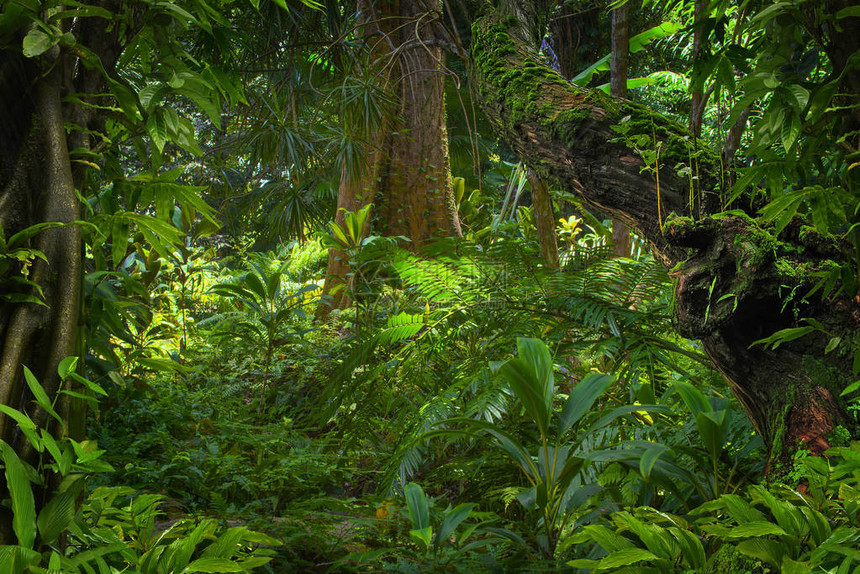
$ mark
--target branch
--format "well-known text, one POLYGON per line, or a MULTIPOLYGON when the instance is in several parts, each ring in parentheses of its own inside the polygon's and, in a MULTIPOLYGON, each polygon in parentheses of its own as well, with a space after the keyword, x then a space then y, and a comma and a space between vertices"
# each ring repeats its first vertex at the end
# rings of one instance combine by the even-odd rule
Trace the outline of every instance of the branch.
POLYGON ((588 204, 621 221, 648 239, 658 257, 667 265, 677 261, 680 256, 662 237, 662 225, 670 213, 692 214, 691 190, 698 187, 716 194, 720 170, 719 154, 701 140, 694 147, 692 134, 685 128, 642 105, 570 84, 542 61, 537 49, 536 31, 541 22, 532 5, 508 5, 505 11, 491 9, 473 25, 472 68, 470 76, 481 107, 496 131, 527 165, 562 188, 578 195, 588 204), (695 187, 691 174, 699 174, 701 181, 695 187))

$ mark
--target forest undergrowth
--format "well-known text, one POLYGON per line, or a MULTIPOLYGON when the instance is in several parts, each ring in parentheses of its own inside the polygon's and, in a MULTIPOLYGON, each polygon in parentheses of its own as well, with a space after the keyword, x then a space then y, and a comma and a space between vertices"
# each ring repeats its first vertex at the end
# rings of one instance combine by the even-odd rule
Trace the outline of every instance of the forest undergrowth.
POLYGON ((432 258, 405 251, 389 238, 370 238, 353 257, 360 280, 351 286, 355 304, 323 325, 312 321, 326 251, 314 240, 271 253, 245 253, 219 262, 202 259, 194 271, 199 280, 187 300, 152 300, 155 316, 115 356, 124 366, 104 381, 108 394, 90 420, 90 433, 115 471, 98 480, 106 487, 120 486, 159 495, 159 521, 212 519, 223 525, 245 525, 278 541, 267 571, 359 572, 363 571, 754 572, 851 572, 860 561, 860 445, 837 442, 826 458, 798 456, 763 482, 765 453, 755 430, 699 347, 672 332, 670 282, 665 271, 645 253, 632 258, 611 258, 602 230, 574 234, 563 253, 561 272, 542 265, 536 245, 517 238, 514 226, 483 242, 443 241, 432 244, 432 258), (174 345, 181 332, 185 346, 174 345))

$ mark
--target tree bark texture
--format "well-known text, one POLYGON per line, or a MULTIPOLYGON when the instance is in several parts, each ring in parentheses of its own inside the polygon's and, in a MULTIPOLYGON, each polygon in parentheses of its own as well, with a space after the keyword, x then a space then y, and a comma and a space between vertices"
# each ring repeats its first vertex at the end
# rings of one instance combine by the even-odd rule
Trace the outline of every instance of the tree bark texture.
MULTIPOLYGON (((64 94, 75 92, 84 103, 92 103, 105 89, 102 71, 87 69, 72 54, 56 46, 36 58, 26 58, 14 50, 0 50, 0 219, 7 239, 23 229, 43 222, 71 223, 80 219, 80 205, 76 190, 82 190, 86 177, 86 167, 74 167, 69 150, 90 150, 91 133, 103 131, 103 121, 95 108, 79 103, 63 103, 64 94)), ((32 395, 23 378, 23 366, 30 368, 50 398, 56 396, 62 384, 56 368, 65 357, 82 355, 80 343, 83 275, 82 239, 79 226, 70 225, 40 232, 30 240, 30 247, 44 253, 48 263, 36 258, 27 277, 42 287, 46 306, 0 300, 0 402, 19 410, 26 410, 37 425, 47 428, 51 421, 43 410, 33 408, 32 395)), ((92 54, 101 59, 103 70, 110 75, 120 52, 119 27, 101 18, 76 18, 73 31, 78 41, 87 42, 92 54)), ((0 414, 0 438, 12 445, 23 459, 36 466, 39 454, 28 444, 12 419, 0 414)), ((58 403, 58 411, 68 422, 66 429, 75 439, 83 440, 85 411, 82 405, 65 401, 65 395, 58 403)), ((0 544, 15 544, 10 514, 4 509, 0 518, 0 544)), ((114 12, 120 6, 109 0, 101 6, 114 12)), ((22 269, 13 267, 8 273, 21 273, 22 269)))
MULTIPOLYGON (((45 254, 47 263, 37 259, 29 272, 29 279, 42 286, 47 307, 29 303, 0 302, 0 402, 20 410, 27 410, 38 425, 45 426, 49 420, 43 411, 30 408, 31 394, 23 379, 23 366, 28 366, 52 398, 62 385, 56 369, 62 359, 75 354, 79 320, 82 285, 82 263, 80 230, 75 225, 41 232, 31 241, 32 247, 45 254)), ((40 222, 71 222, 80 218, 67 146, 60 87, 62 67, 58 65, 45 75, 29 62, 14 62, 21 57, 7 52, 0 56, 5 62, 2 99, 27 93, 31 85, 32 105, 22 110, 23 118, 3 121, 24 130, 4 133, 2 147, 15 160, 11 169, 0 175, 0 210, 7 236, 40 222)), ((24 459, 34 465, 38 455, 20 433, 14 420, 2 414, 0 437, 15 448, 24 459)), ((12 544, 11 517, 5 515, 0 522, 0 540, 12 544)), ((0 109, 11 109, 0 102, 0 109)))
MULTIPOLYGON (((366 160, 360 168, 359 174, 351 176, 343 173, 338 191, 337 212, 335 222, 344 227, 346 211, 357 212, 372 202, 380 167, 382 163, 379 150, 365 149, 366 160)), ((326 320, 333 309, 346 309, 352 303, 349 294, 352 285, 352 273, 347 252, 330 248, 323 292, 326 296, 317 307, 315 314, 317 320, 326 320)))
POLYGON ((694 142, 691 132, 641 105, 572 85, 543 63, 537 49, 540 5, 503 1, 497 9, 489 8, 473 25, 471 78, 481 106, 496 131, 537 174, 580 196, 584 202, 625 223, 649 241, 654 255, 670 269, 675 281, 675 322, 681 335, 700 339, 716 367, 725 377, 770 450, 773 464, 786 460, 800 444, 817 455, 829 446, 828 432, 841 424, 855 437, 860 436, 839 394, 852 380, 849 348, 827 354, 823 352, 829 335, 856 341, 860 320, 860 304, 848 298, 836 302, 804 301, 801 296, 814 284, 812 274, 829 260, 841 258, 841 247, 813 233, 789 227, 778 238, 760 228, 751 218, 739 212, 706 215, 695 222, 692 218, 694 199, 690 181, 677 173, 678 168, 692 165, 704 191, 719 200, 720 156, 704 142, 694 142), (828 332, 811 335, 771 350, 752 343, 783 328, 797 326, 797 317, 814 317, 828 332), (642 140, 651 141, 651 153, 642 153, 642 140))
POLYGON ((538 240, 542 257, 549 267, 555 269, 559 269, 559 259, 555 220, 551 196, 547 184, 537 176, 533 170, 529 169, 527 174, 532 200, 532 206, 538 240))
MULTIPOLYGON (((629 64, 629 18, 630 6, 628 1, 612 11, 612 26, 610 64, 610 94, 615 97, 625 99, 627 98, 627 84, 629 64)), ((620 257, 629 257, 631 248, 630 232, 622 222, 613 219, 612 231, 613 255, 620 257)))
MULTIPOLYGON (((375 203, 375 226, 380 234, 410 238, 410 249, 418 249, 431 239, 461 235, 450 174, 444 95, 443 55, 438 43, 441 4, 409 0, 397 2, 389 0, 369 0, 359 5, 362 32, 381 79, 387 85, 399 107, 396 119, 368 136, 364 149, 364 164, 357 174, 343 173, 339 189, 336 222, 342 224, 344 210, 356 211, 371 202, 375 203)), ((351 304, 348 287, 351 272, 345 252, 332 250, 330 254, 323 293, 329 296, 317 307, 316 318, 323 321, 332 310, 346 308, 351 304), (331 291, 338 285, 346 286, 332 296, 331 291)))
MULTIPOLYGON (((356 212, 373 202, 375 196, 378 192, 382 172, 387 168, 388 162, 385 150, 390 137, 387 126, 383 125, 372 133, 364 133, 366 129, 349 126, 364 141, 360 148, 362 152, 357 169, 352 174, 344 168, 339 185, 335 223, 343 227, 346 212, 356 212)), ((351 305, 350 293, 352 272, 346 251, 330 249, 322 298, 315 312, 316 320, 325 321, 333 309, 345 309, 351 305)), ((387 41, 389 34, 383 31, 385 26, 391 26, 393 20, 381 18, 370 2, 360 1, 357 6, 359 30, 365 41, 371 46, 370 52, 372 59, 381 60, 390 53, 390 46, 387 41)), ((391 71, 379 70, 378 75, 389 90, 391 71)), ((364 229, 364 235, 370 230, 364 229)))
POLYGON ((442 36, 440 31, 441 3, 406 0, 395 2, 384 0, 378 5, 382 28, 388 32, 387 40, 392 43, 391 65, 397 67, 396 88, 400 104, 397 125, 388 147, 389 166, 382 176, 378 214, 380 233, 391 236, 405 236, 411 240, 411 249, 420 249, 429 239, 461 235, 451 181, 444 96, 444 57, 438 41, 442 36))
MULTIPOLYGON (((692 61, 695 64, 703 49, 707 49, 707 39, 704 33, 704 28, 708 4, 707 0, 695 0, 694 9, 694 31, 692 53, 692 61)), ((696 138, 701 135, 702 123, 702 119, 707 99, 704 94, 701 88, 693 90, 690 114, 690 130, 696 138)))

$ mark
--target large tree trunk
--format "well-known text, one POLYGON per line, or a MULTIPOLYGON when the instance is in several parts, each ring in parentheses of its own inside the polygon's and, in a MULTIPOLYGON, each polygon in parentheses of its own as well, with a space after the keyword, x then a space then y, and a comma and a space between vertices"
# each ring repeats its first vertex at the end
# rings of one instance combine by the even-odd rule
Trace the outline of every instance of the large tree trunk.
MULTIPOLYGON (((90 150, 90 134, 103 131, 103 119, 98 117, 96 108, 78 103, 63 104, 64 93, 77 93, 83 102, 95 103, 95 94, 104 93, 103 76, 99 70, 89 70, 68 53, 55 46, 40 56, 28 59, 13 50, 0 50, 0 219, 6 238, 28 227, 45 222, 71 223, 80 219, 80 203, 75 190, 83 190, 86 174, 85 168, 74 168, 69 149, 90 150)), ((41 286, 46 306, 0 299, 0 402, 19 410, 26 410, 38 426, 47 427, 52 422, 43 410, 31 408, 32 395, 24 381, 23 365, 31 370, 50 397, 56 396, 62 383, 56 369, 63 358, 83 355, 80 342, 83 272, 81 232, 76 224, 43 231, 31 239, 31 247, 44 253, 48 263, 36 258, 27 278, 41 286)), ((78 19, 74 32, 79 41, 93 40, 88 45, 92 54, 101 59, 103 71, 111 74, 120 51, 118 27, 101 18, 78 19)), ((36 467, 39 455, 21 435, 14 420, 0 414, 0 437, 14 447, 22 458, 36 467)), ((77 440, 84 438, 84 404, 60 400, 57 408, 67 421, 66 431, 77 440)), ((0 518, 0 544, 14 544, 9 511, 4 509, 0 518)), ((101 7, 115 11, 117 4, 106 0, 101 7)), ((13 267, 8 274, 20 274, 23 268, 13 267)))
MULTIPOLYGON (((431 239, 461 235, 450 175, 444 94, 443 54, 439 45, 439 12, 431 10, 420 0, 360 2, 362 34, 386 84, 390 86, 399 107, 395 124, 377 131, 364 146, 365 163, 355 174, 344 173, 339 188, 336 222, 343 224, 343 209, 354 211, 376 199, 375 216, 377 230, 384 235, 408 237, 410 249, 418 249, 431 239)), ((317 308, 316 318, 323 321, 332 310, 350 306, 349 285, 350 269, 345 252, 331 250, 323 291, 327 296, 317 308)), ((441 4, 434 4, 436 11, 441 9, 441 4)))
POLYGON ((397 91, 401 107, 395 136, 389 139, 390 167, 383 176, 379 212, 379 231, 390 236, 405 236, 411 240, 411 248, 420 249, 429 239, 461 235, 450 175, 444 94, 444 56, 440 46, 440 31, 441 3, 404 0, 397 2, 386 0, 380 3, 394 25, 389 37, 395 44, 392 49, 397 55, 396 64, 399 68, 397 91))
MULTIPOLYGON (((70 222, 79 219, 79 206, 73 181, 62 111, 60 85, 63 69, 55 53, 52 58, 42 58, 44 71, 15 54, 0 53, 3 75, 3 100, 14 94, 20 101, 32 98, 32 106, 0 105, 1 110, 18 109, 22 117, 7 119, 2 123, 16 127, 13 131, 4 131, 0 145, 5 161, 4 172, 0 174, 0 212, 7 237, 27 227, 43 222, 70 222)), ((55 396, 62 384, 56 370, 61 359, 75 354, 82 286, 82 264, 80 232, 76 225, 42 232, 32 240, 32 247, 44 253, 49 263, 36 260, 29 272, 29 279, 42 286, 47 307, 31 303, 0 302, 0 402, 17 409, 32 411, 28 406, 33 397, 24 383, 23 366, 30 367, 50 397, 55 396)), ((17 422, 1 414, 0 437, 14 447, 24 459, 34 464, 38 456, 17 429, 17 422)), ((14 543, 10 515, 0 520, 0 544, 14 543)), ((48 423, 45 413, 38 411, 31 416, 41 427, 48 423)), ((19 273, 20 269, 13 268, 10 273, 19 273)))
MULTIPOLYGON (((362 153, 352 171, 344 166, 338 190, 336 224, 344 226, 346 212, 356 212, 372 203, 379 190, 381 175, 388 165, 388 159, 384 150, 391 137, 383 121, 383 126, 345 125, 345 129, 350 131, 363 143, 359 146, 362 153)), ((316 309, 315 319, 325 321, 333 309, 344 309, 352 305, 350 294, 354 277, 349 262, 349 256, 345 251, 331 248, 329 254, 322 299, 316 309)), ((359 1, 357 6, 359 32, 370 47, 369 54, 378 65, 390 51, 387 39, 390 33, 386 28, 392 26, 390 15, 377 13, 371 2, 359 1)), ((390 88, 390 73, 376 68, 377 75, 382 78, 386 91, 390 88)), ((370 230, 364 228, 363 235, 370 230)))
POLYGON ((488 8, 473 26, 471 78, 481 106, 499 135, 541 176, 582 197, 583 201, 622 221, 648 240, 655 256, 671 270, 676 282, 676 323, 681 335, 700 339, 715 365, 725 376, 770 450, 772 462, 786 459, 801 444, 817 455, 828 447, 828 432, 841 424, 855 437, 860 436, 853 419, 848 417, 840 392, 852 381, 849 350, 824 354, 828 336, 841 336, 847 341, 854 338, 860 323, 860 303, 847 297, 837 302, 786 300, 786 292, 804 293, 812 284, 812 274, 824 259, 840 258, 839 249, 819 237, 790 228, 777 239, 747 217, 737 213, 706 216, 696 222, 674 215, 691 213, 689 180, 675 173, 676 165, 689 166, 692 157, 706 197, 703 205, 720 205, 717 184, 720 172, 719 154, 702 142, 693 143, 691 132, 643 106, 571 85, 543 63, 537 49, 543 31, 538 27, 551 3, 503 1, 498 9, 488 8), (796 316, 817 318, 828 334, 816 333, 770 350, 751 343, 797 323, 796 316), (651 141, 653 154, 640 154, 629 144, 631 136, 645 134, 651 141))

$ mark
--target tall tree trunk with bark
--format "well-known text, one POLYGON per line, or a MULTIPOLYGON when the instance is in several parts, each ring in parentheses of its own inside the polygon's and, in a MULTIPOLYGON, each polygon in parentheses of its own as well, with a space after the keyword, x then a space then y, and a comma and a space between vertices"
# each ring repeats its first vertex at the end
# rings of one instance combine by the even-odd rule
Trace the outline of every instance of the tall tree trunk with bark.
MULTIPOLYGON (((822 261, 842 259, 839 244, 789 226, 778 238, 758 226, 752 218, 738 212, 711 214, 696 221, 673 214, 690 213, 690 182, 674 170, 677 165, 690 164, 691 132, 644 106, 572 85, 543 63, 537 48, 551 3, 547 1, 516 2, 503 0, 496 8, 484 3, 473 26, 470 75, 477 99, 496 131, 529 166, 567 191, 578 194, 584 202, 620 220, 649 241, 654 255, 670 269, 675 281, 675 323, 683 336, 700 339, 708 355, 727 381, 770 450, 771 463, 788 461, 799 444, 818 455, 829 446, 828 433, 840 424, 856 439, 860 433, 839 393, 853 381, 850 353, 823 353, 825 344, 832 335, 855 341, 860 324, 860 302, 848 296, 825 302, 818 299, 785 301, 785 286, 801 294, 813 286, 822 261), (817 319, 824 330, 770 349, 752 343, 796 323, 795 315, 817 319), (638 153, 628 138, 647 134, 658 154, 654 160, 638 153), (616 131, 626 117, 626 137, 616 131)), ((721 166, 719 153, 698 141, 697 171, 703 191, 717 196, 721 166)), ((860 38, 843 37, 838 41, 856 44, 860 38)))
MULTIPOLYGON (((418 249, 431 239, 461 235, 450 174, 444 95, 444 56, 440 47, 441 31, 441 3, 428 3, 417 0, 361 2, 359 8, 365 40, 399 106, 395 121, 371 136, 365 147, 366 164, 355 174, 344 174, 339 188, 337 223, 343 223, 343 209, 354 211, 373 201, 377 231, 385 235, 409 237, 411 249, 418 249)), ((351 272, 343 252, 333 250, 330 254, 323 292, 329 296, 318 306, 316 319, 325 319, 332 309, 349 307, 348 288, 331 295, 335 285, 345 285, 351 272)))
MULTIPOLYGON (((629 64, 629 19, 630 7, 629 2, 625 2, 612 11, 612 26, 610 64, 610 92, 613 97, 627 99, 627 84, 629 64)), ((629 230, 621 221, 613 220, 612 230, 613 254, 620 257, 626 257, 630 255, 631 243, 629 230)))
MULTIPOLYGON (((364 126, 345 126, 363 142, 359 146, 362 153, 352 171, 344 166, 338 190, 335 223, 343 227, 346 212, 356 212, 373 202, 378 191, 382 174, 387 168, 389 161, 386 153, 387 143, 392 137, 384 121, 378 127, 364 126)), ((376 12, 371 2, 360 1, 357 6, 360 33, 369 47, 369 54, 376 73, 384 85, 384 90, 389 91, 392 72, 384 70, 382 64, 390 53, 390 45, 388 41, 393 20, 390 15, 376 12)), ((329 254, 322 299, 315 312, 315 319, 325 321, 333 309, 344 309, 351 305, 350 292, 353 277, 347 253, 342 250, 331 248, 329 254)), ((369 230, 363 229, 365 236, 369 230)))
POLYGON ((399 73, 397 89, 400 103, 399 122, 389 143, 390 164, 381 184, 381 196, 378 208, 380 232, 390 236, 405 236, 411 240, 411 249, 420 249, 429 239, 462 235, 454 199, 450 171, 444 93, 444 55, 440 46, 441 35, 441 2, 424 2, 420 0, 402 0, 396 3, 387 0, 382 2, 396 26, 391 33, 399 73))
MULTIPOLYGON (((119 26, 103 18, 67 19, 78 42, 86 43, 92 57, 100 59, 102 70, 84 67, 72 51, 54 47, 31 59, 12 49, 0 50, 0 219, 6 238, 28 227, 48 222, 71 223, 80 219, 80 204, 76 191, 83 191, 87 169, 83 163, 75 165, 70 154, 90 151, 94 133, 104 132, 104 119, 98 115, 97 94, 105 93, 104 73, 111 74, 121 50, 119 26), (78 96, 72 102, 64 103, 66 93, 78 96)), ((46 255, 47 263, 37 258, 28 272, 28 279, 42 287, 45 306, 0 298, 0 402, 13 408, 28 411, 36 424, 44 427, 53 422, 44 411, 31 409, 32 395, 24 381, 23 366, 30 368, 50 398, 56 396, 62 383, 56 370, 62 358, 82 355, 80 334, 82 313, 83 247, 79 226, 69 225, 40 232, 30 240, 30 246, 46 255)), ((36 466, 39 456, 17 429, 15 420, 0 414, 0 437, 15 448, 24 460, 36 466)), ((84 436, 85 405, 62 396, 58 410, 67 422, 66 432, 80 441, 84 436)), ((0 544, 15 544, 8 508, 0 511, 0 544)), ((104 0, 98 6, 113 13, 121 7, 116 1, 104 0)), ((12 267, 6 274, 21 274, 21 267, 12 267)), ((133 25, 124 29, 125 35, 134 35, 133 25)))

